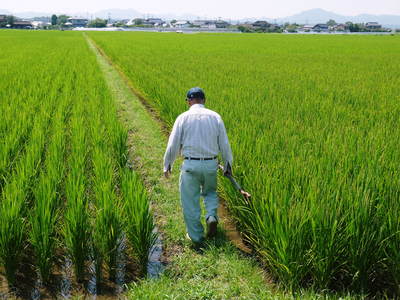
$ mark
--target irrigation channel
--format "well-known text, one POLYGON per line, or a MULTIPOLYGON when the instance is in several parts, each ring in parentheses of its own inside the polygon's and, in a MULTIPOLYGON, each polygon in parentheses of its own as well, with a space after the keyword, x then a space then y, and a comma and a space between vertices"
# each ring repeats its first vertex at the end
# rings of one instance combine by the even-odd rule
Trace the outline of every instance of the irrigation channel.
MULTIPOLYGON (((1 280, 0 291, 0 299, 5 299, 14 298, 15 294, 24 299, 30 299, 35 300, 42 299, 63 298, 67 299, 73 296, 77 293, 85 293, 92 299, 119 299, 122 293, 126 291, 126 284, 130 282, 131 277, 126 273, 130 271, 129 262, 125 256, 126 243, 123 239, 118 250, 116 276, 115 283, 106 286, 106 291, 99 292, 96 280, 95 267, 95 263, 93 260, 89 267, 89 277, 85 285, 85 291, 76 287, 73 278, 73 267, 71 259, 66 256, 64 260, 59 263, 56 279, 52 284, 50 291, 46 290, 38 275, 36 274, 27 275, 27 277, 32 276, 32 278, 26 278, 24 285, 11 293, 8 289, 6 284, 6 280, 1 280)), ((162 240, 159 236, 149 252, 149 259, 147 267, 147 277, 157 279, 164 270, 164 265, 161 260, 163 250, 162 245, 162 240)))

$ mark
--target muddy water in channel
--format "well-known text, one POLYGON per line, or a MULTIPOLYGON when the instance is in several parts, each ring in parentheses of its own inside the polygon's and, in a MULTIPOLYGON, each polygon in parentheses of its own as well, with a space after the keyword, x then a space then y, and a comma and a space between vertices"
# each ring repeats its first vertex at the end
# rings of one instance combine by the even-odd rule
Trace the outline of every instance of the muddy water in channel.
MULTIPOLYGON (((109 282, 107 273, 103 273, 104 282, 99 285, 96 280, 94 261, 89 261, 87 278, 84 283, 78 284, 75 280, 73 272, 73 264, 70 258, 65 256, 57 262, 55 268, 55 273, 49 286, 44 286, 41 281, 39 276, 35 271, 30 272, 30 276, 20 277, 14 292, 10 291, 6 279, 0 275, 0 299, 30 299, 34 300, 43 299, 66 299, 79 295, 84 296, 84 299, 120 299, 122 294, 126 288, 126 284, 138 279, 137 267, 130 259, 126 253, 126 241, 123 239, 118 249, 116 276, 115 282, 109 282)), ((163 248, 161 238, 159 237, 149 253, 149 260, 147 268, 147 275, 151 278, 157 278, 164 269, 164 267, 160 260, 162 255, 163 248)), ((0 274, 5 272, 0 269, 0 274)))
MULTIPOLYGON (((38 274, 31 273, 32 278, 21 278, 22 280, 31 282, 31 284, 22 284, 16 289, 16 293, 11 293, 8 288, 6 279, 0 275, 0 299, 15 298, 15 294, 19 298, 36 300, 39 299, 70 298, 74 295, 86 295, 84 299, 120 299, 125 289, 125 284, 133 281, 137 279, 135 272, 136 266, 131 263, 126 253, 126 242, 123 238, 118 251, 116 277, 115 282, 110 282, 106 280, 101 285, 97 285, 95 273, 95 264, 92 260, 88 267, 88 275, 86 283, 80 285, 75 282, 73 271, 73 265, 70 258, 64 257, 59 265, 57 273, 51 287, 45 289, 38 274)), ((228 217, 228 210, 224 201, 220 201, 219 216, 223 223, 224 229, 227 237, 237 248, 246 253, 251 253, 252 251, 243 241, 240 233, 236 230, 234 222, 228 217)), ((156 228, 155 231, 158 237, 155 243, 149 253, 149 259, 147 267, 147 276, 150 278, 158 278, 164 270, 165 265, 162 261, 163 249, 162 239, 156 228)), ((106 279, 108 274, 103 274, 106 279)))

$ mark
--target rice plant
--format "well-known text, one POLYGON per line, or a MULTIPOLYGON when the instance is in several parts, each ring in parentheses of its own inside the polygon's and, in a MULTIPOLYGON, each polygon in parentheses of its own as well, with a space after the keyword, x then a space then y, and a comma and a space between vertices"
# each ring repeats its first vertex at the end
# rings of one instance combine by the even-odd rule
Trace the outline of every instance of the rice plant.
POLYGON ((50 276, 57 244, 56 233, 56 223, 58 218, 60 201, 60 188, 62 179, 64 174, 65 134, 65 115, 67 101, 64 99, 53 119, 52 126, 52 135, 50 143, 47 150, 45 168, 45 172, 41 173, 38 184, 36 185, 34 193, 34 207, 30 216, 31 222, 30 240, 34 248, 38 268, 43 282, 48 283, 50 276))
MULTIPOLYGON (((112 131, 113 127, 109 127, 116 121, 115 115, 100 114, 97 111, 92 118, 94 124, 97 129, 91 133, 93 152, 92 150, 94 200, 93 225, 94 230, 93 241, 93 249, 94 259, 96 263, 96 274, 98 284, 103 280, 102 269, 103 262, 105 262, 111 280, 115 280, 118 252, 119 247, 122 240, 122 227, 120 207, 114 186, 118 164, 121 162, 120 155, 124 155, 118 147, 113 141, 113 136, 119 134, 112 131)), ((104 111, 113 111, 113 105, 110 101, 106 101, 103 107, 104 111)))
POLYGON ((71 152, 68 159, 70 169, 66 181, 65 189, 66 197, 65 226, 63 231, 67 250, 72 260, 77 281, 80 282, 84 279, 85 271, 85 261, 88 259, 90 246, 89 239, 91 230, 89 221, 88 202, 86 192, 87 185, 86 172, 86 166, 88 153, 86 132, 83 118, 84 113, 83 106, 78 104, 73 110, 71 120, 71 152))
POLYGON ((109 271, 110 279, 114 280, 119 246, 122 236, 122 227, 119 204, 113 189, 113 169, 110 158, 106 156, 106 153, 95 151, 93 159, 95 179, 95 201, 96 205, 95 220, 93 227, 94 229, 93 244, 95 248, 97 267, 98 281, 101 282, 101 268, 102 262, 104 259, 109 271))
POLYGON ((132 251, 131 255, 135 258, 142 274, 146 272, 146 268, 150 251, 155 242, 157 237, 154 231, 153 217, 150 211, 150 205, 148 196, 142 182, 137 174, 133 170, 123 169, 122 182, 121 186, 122 190, 124 221, 124 226, 132 251))

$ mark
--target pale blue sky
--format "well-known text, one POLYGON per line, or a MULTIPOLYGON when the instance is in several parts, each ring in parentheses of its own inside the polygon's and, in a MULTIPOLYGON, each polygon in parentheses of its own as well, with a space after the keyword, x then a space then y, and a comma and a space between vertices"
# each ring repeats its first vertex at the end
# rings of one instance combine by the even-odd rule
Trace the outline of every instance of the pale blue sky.
POLYGON ((99 10, 114 8, 131 8, 147 14, 167 13, 184 14, 188 13, 198 15, 228 18, 259 17, 279 18, 298 13, 302 11, 314 8, 320 8, 344 15, 355 15, 363 13, 374 14, 395 14, 400 15, 400 0, 299 0, 285 0, 281 1, 271 0, 239 0, 234 1, 230 0, 171 0, 167 1, 159 0, 114 0, 110 1, 102 0, 67 0, 61 1, 53 0, 0 0, 0 9, 5 9, 15 12, 29 11, 62 12, 70 13, 77 12, 87 12, 92 13, 99 10))

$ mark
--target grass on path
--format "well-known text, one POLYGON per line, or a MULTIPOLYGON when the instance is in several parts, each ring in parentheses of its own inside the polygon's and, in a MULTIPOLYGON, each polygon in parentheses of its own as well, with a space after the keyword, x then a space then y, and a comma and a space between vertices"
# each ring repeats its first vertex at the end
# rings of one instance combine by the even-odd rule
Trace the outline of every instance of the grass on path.
MULTIPOLYGON (((185 228, 180 203, 178 185, 180 160, 176 161, 171 178, 166 180, 162 175, 163 157, 168 137, 162 132, 162 125, 150 115, 139 99, 135 95, 129 81, 117 67, 111 64, 106 56, 97 48, 92 40, 87 38, 90 47, 97 56, 98 62, 116 102, 120 119, 129 131, 129 160, 134 164, 134 168, 140 173, 148 189, 159 230, 162 234, 164 253, 163 261, 167 262, 167 266, 163 274, 157 279, 146 278, 129 286, 127 297, 133 299, 285 299, 293 297, 275 288, 267 279, 265 273, 254 258, 245 255, 235 248, 226 237, 224 229, 224 220, 220 224, 220 230, 215 240, 208 242, 203 252, 200 253, 191 248, 191 243, 185 239, 185 228)), ((325 299, 325 296, 317 296, 312 293, 299 292, 294 298, 325 299)))

